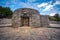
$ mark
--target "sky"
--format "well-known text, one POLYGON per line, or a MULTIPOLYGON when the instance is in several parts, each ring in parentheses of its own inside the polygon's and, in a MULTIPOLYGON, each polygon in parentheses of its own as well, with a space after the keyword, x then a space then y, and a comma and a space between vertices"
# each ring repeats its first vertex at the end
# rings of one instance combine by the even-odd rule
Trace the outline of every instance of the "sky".
POLYGON ((41 15, 48 15, 52 16, 56 14, 56 13, 60 14, 60 0, 0 0, 0 6, 6 7, 10 7, 12 11, 13 11, 19 8, 30 8, 35 9, 39 11, 41 15))

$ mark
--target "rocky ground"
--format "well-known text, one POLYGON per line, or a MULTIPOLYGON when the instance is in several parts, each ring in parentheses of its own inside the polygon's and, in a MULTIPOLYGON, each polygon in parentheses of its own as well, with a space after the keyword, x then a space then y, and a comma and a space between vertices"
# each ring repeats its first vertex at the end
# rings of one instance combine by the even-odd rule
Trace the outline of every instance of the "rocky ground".
POLYGON ((43 27, 37 28, 25 27, 20 27, 16 28, 10 27, 1 27, 0 30, 0 40, 60 40, 60 29, 58 28, 41 28, 43 27))

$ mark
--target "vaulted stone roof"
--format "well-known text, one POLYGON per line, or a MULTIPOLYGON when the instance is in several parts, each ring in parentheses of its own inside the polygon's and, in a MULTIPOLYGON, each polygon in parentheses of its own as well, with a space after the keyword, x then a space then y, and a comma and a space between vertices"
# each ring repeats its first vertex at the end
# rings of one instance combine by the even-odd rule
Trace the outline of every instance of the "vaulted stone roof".
POLYGON ((18 9, 17 9, 13 12, 15 13, 16 12, 21 13, 19 12, 24 13, 28 13, 35 14, 39 14, 38 10, 29 8, 20 8, 18 9))

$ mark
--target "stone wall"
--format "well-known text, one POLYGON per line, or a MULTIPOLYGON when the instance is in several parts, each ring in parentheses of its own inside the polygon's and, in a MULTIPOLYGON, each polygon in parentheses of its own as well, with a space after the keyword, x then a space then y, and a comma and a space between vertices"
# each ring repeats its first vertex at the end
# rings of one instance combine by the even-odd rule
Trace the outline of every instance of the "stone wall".
POLYGON ((44 27, 48 27, 49 25, 49 16, 47 15, 41 15, 40 18, 41 22, 41 26, 44 27))
POLYGON ((3 18, 1 19, 0 20, 0 26, 12 26, 12 19, 3 18))
POLYGON ((33 14, 30 19, 30 26, 33 27, 40 27, 40 15, 36 14, 33 14))
POLYGON ((12 25, 14 27, 20 27, 21 25, 21 23, 20 12, 15 12, 13 13, 12 22, 13 20, 12 25))

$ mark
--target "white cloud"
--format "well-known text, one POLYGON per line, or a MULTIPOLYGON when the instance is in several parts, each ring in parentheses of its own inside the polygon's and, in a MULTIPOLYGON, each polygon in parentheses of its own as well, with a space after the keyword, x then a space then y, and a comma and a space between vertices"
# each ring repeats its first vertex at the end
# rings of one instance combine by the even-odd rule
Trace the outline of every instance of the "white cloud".
POLYGON ((60 6, 60 1, 56 1, 55 4, 59 4, 60 6))
POLYGON ((51 1, 47 3, 42 3, 36 6, 39 8, 43 7, 44 9, 41 11, 48 11, 52 9, 53 9, 54 6, 58 4, 59 5, 60 5, 60 1, 59 0, 56 0, 56 2, 52 4, 51 5, 52 1, 51 1))
POLYGON ((27 0, 27 2, 22 2, 18 3, 20 4, 22 8, 30 8, 38 10, 38 9, 37 5, 40 3, 32 3, 36 1, 37 0, 27 0))
POLYGON ((49 3, 42 3, 36 6, 39 8, 43 7, 44 9, 41 11, 46 11, 51 9, 51 7, 52 9, 54 5, 55 4, 51 5, 51 0, 49 5, 49 3))
POLYGON ((55 8, 53 8, 51 9, 47 11, 46 10, 46 14, 50 15, 51 16, 55 15, 57 12, 55 8))
POLYGON ((34 3, 34 4, 27 2, 25 3, 23 2, 18 3, 23 7, 21 8, 30 8, 38 10, 38 6, 37 8, 38 3, 34 3))
POLYGON ((57 13, 51 13, 50 16, 53 16, 57 13))
POLYGON ((52 9, 54 5, 49 5, 51 4, 47 5, 46 8, 42 11, 46 11, 51 9, 51 7, 52 9))
POLYGON ((37 8, 43 7, 49 4, 47 3, 42 3, 36 6, 39 7, 37 8))
POLYGON ((54 3, 53 5, 51 4, 52 2, 51 0, 50 3, 43 3, 36 6, 39 8, 43 7, 44 9, 41 11, 46 15, 52 15, 53 16, 55 14, 50 14, 53 12, 54 13, 56 12, 54 11, 51 12, 52 8, 54 10, 54 8, 53 8, 55 5, 54 3))

